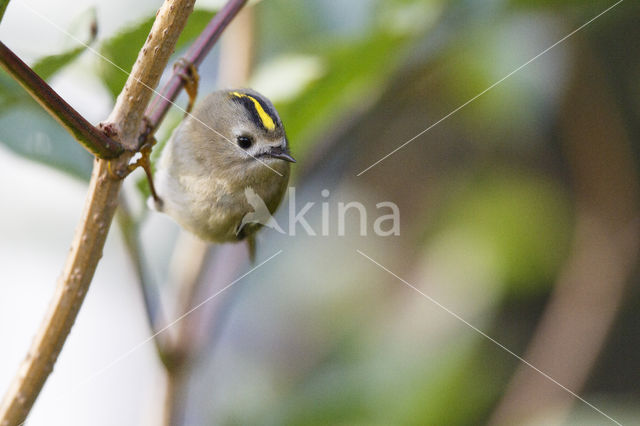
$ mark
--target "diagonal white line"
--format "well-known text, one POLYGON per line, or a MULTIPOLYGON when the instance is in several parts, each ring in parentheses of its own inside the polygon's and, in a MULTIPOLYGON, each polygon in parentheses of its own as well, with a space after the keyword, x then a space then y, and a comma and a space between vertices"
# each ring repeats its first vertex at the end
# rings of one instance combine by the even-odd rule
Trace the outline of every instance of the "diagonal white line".
POLYGON ((520 356, 515 353, 505 346, 479 329, 457 314, 439 302, 416 287, 394 273, 384 266, 356 248, 356 252, 370 261, 412 289, 437 306, 470 328, 496 345, 529 367, 579 400, 617 425, 622 426, 620 422, 617 421, 577 394, 520 356))
MULTIPOLYGON (((160 93, 137 78, 133 77, 137 82, 143 85, 143 86, 171 104, 190 117, 198 122, 230 143, 234 147, 250 156, 257 161, 277 174, 282 177, 283 175, 258 158, 243 150, 228 138, 193 115, 174 102, 170 100, 160 93)), ((27 3, 25 2, 21 2, 25 7, 58 30, 84 47, 98 57, 107 62, 130 77, 130 73, 91 47, 83 41, 68 32, 47 17, 43 15, 27 3)))
POLYGON ((358 177, 397 152, 433 128, 453 115, 491 90, 533 62, 578 32, 586 27, 624 1, 620 0, 615 3, 588 21, 565 36, 506 75, 446 115, 419 133, 396 148, 363 170, 356 175, 358 177))
POLYGON ((75 386, 70 392, 71 394, 78 389, 102 374, 129 356, 147 343, 179 322, 204 305, 244 278, 245 277, 271 260, 282 253, 284 250, 280 250, 239 277, 215 293, 211 295, 199 303, 155 333, 137 344, 102 368, 75 386))

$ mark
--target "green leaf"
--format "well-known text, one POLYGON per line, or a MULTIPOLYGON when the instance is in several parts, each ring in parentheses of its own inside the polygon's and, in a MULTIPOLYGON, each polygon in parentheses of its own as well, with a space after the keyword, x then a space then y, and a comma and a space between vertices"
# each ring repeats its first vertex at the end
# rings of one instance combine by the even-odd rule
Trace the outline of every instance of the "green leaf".
MULTIPOLYGON (((88 180, 91 173, 92 156, 58 123, 12 78, 3 71, 0 75, 0 143, 19 155, 55 168, 73 176, 88 180)), ((48 79, 78 58, 86 49, 85 44, 58 54, 47 56, 36 61, 32 68, 44 80, 48 79)), ((92 20, 90 38, 86 44, 90 44, 94 41, 96 34, 95 20, 92 20)))
POLYGON ((9 2, 9 0, 0 0, 0 22, 1 22, 7 7, 9 2))
POLYGON ((0 142, 14 152, 29 159, 45 164, 84 180, 88 180, 91 172, 93 156, 79 144, 53 119, 36 103, 33 105, 22 105, 0 116, 0 142))
MULTIPOLYGON (((106 87, 115 99, 122 89, 139 52, 143 45, 156 17, 152 16, 141 21, 104 42, 100 49, 102 55, 109 59, 112 63, 102 60, 99 64, 99 74, 106 87)), ((195 10, 190 17, 184 30, 178 39, 175 50, 178 51, 196 38, 214 16, 215 12, 203 10, 195 10)))
MULTIPOLYGON (((91 170, 93 157, 14 80, 4 72, 0 72, 0 142, 15 153, 35 161, 51 166, 75 177, 88 180, 91 170)), ((78 58, 87 49, 84 44, 61 53, 44 57, 35 62, 32 68, 42 79, 48 79, 78 58)), ((90 27, 90 38, 86 44, 90 44, 94 41, 96 34, 95 19, 92 19, 90 27)))
POLYGON ((24 98, 27 94, 17 82, 4 71, 0 72, 0 114, 2 110, 9 107, 16 102, 24 98))
MULTIPOLYGON (((451 185, 458 190, 451 190, 451 203, 445 203, 439 215, 440 221, 435 234, 430 237, 431 245, 442 245, 442 241, 466 241, 461 250, 470 250, 471 244, 483 248, 467 256, 467 263, 475 259, 489 264, 484 267, 494 269, 492 276, 499 277, 506 290, 515 296, 520 296, 547 291, 567 255, 570 241, 571 219, 571 209, 568 198, 558 186, 546 178, 523 172, 507 169, 498 169, 477 173, 451 185), (463 235, 464 239, 457 238, 453 240, 447 236, 463 235)), ((453 263, 460 264, 459 256, 449 243, 447 247, 453 263)), ((440 260, 441 265, 446 260, 440 260)))
POLYGON ((29 159, 51 166, 73 176, 88 180, 91 171, 92 155, 88 152, 34 100, 15 82, 4 72, 0 74, 0 142, 14 152, 29 159))
POLYGON ((32 67, 32 68, 42 79, 47 80, 57 72, 80 56, 80 54, 86 50, 86 46, 80 46, 66 52, 59 54, 44 57, 36 62, 32 67))
MULTIPOLYGON (((7 74, 3 70, 0 74, 0 142, 14 152, 25 157, 53 167, 73 176, 88 180, 91 170, 92 156, 15 81, 7 74)), ((65 54, 56 56, 66 56, 55 60, 48 57, 38 62, 45 75, 49 77, 69 63, 85 48, 81 47, 65 54)))

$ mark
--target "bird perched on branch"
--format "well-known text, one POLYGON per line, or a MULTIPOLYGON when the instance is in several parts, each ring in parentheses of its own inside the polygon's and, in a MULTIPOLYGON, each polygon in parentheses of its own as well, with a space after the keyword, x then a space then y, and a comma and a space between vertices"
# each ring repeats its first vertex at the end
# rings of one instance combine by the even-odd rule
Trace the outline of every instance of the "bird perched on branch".
POLYGON ((244 89, 218 91, 207 96, 182 122, 175 130, 163 150, 157 166, 155 180, 157 196, 148 200, 151 208, 169 215, 184 228, 204 240, 214 242, 226 242, 247 239, 253 257, 255 233, 263 224, 242 219, 254 211, 245 194, 247 188, 261 198, 271 214, 275 212, 286 190, 290 173, 290 163, 295 161, 290 153, 287 138, 281 121, 271 102, 255 91, 244 89))

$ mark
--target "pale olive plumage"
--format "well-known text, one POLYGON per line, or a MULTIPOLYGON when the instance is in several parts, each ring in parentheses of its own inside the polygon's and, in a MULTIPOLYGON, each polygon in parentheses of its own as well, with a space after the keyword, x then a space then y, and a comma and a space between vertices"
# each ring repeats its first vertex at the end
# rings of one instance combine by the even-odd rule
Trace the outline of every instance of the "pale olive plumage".
POLYGON ((245 189, 250 186, 262 199, 271 213, 275 212, 284 195, 289 179, 291 157, 285 132, 280 119, 269 100, 253 91, 244 89, 219 91, 208 95, 176 129, 162 151, 155 176, 157 191, 162 203, 155 203, 155 208, 169 215, 183 227, 204 240, 216 242, 236 241, 251 236, 259 227, 258 223, 247 225, 237 234, 244 215, 253 211, 245 196, 245 189), (246 147, 248 138, 252 146, 246 147))

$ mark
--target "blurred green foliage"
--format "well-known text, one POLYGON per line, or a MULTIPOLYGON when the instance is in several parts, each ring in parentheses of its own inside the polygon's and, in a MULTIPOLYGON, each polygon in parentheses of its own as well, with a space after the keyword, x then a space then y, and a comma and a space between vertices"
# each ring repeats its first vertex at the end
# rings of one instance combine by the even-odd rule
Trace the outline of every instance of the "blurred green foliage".
MULTIPOLYGON (((480 171, 453 184, 452 189, 440 211, 440 218, 432 232, 437 234, 455 231, 478 243, 486 252, 481 255, 492 263, 493 273, 506 286, 504 290, 514 296, 522 298, 548 290, 560 266, 567 256, 572 232, 572 211, 567 194, 551 180, 537 174, 505 169, 497 169, 489 171, 480 171)), ((438 238, 433 234, 429 238, 438 238)))
POLYGON ((276 106, 285 124, 288 137, 297 156, 303 158, 312 143, 329 135, 352 115, 353 111, 364 111, 380 95, 390 77, 407 55, 407 49, 426 29, 404 29, 400 31, 394 27, 392 20, 380 20, 375 18, 381 11, 392 12, 398 8, 419 4, 423 14, 436 13, 430 5, 438 2, 394 1, 388 2, 366 1, 354 1, 351 7, 345 9, 346 15, 341 15, 336 7, 320 2, 304 2, 304 7, 291 0, 275 0, 257 6, 258 30, 258 58, 263 61, 286 54, 299 54, 319 58, 322 65, 322 75, 311 82, 293 97, 282 101, 276 101, 276 106))
POLYGON ((5 74, 1 74, 0 81, 2 88, 2 107, 0 107, 0 142, 17 154, 50 166, 76 177, 88 180, 91 170, 92 156, 80 145, 52 118, 42 109, 40 105, 29 97, 25 97, 23 89, 13 81, 5 74))
POLYGON ((378 33, 373 36, 361 41, 346 43, 342 46, 331 45, 304 52, 318 55, 324 59, 326 68, 322 77, 311 83, 292 100, 277 103, 276 107, 286 123, 287 134, 297 154, 304 156, 306 150, 316 137, 321 137, 329 133, 346 118, 353 109, 363 109, 372 102, 379 93, 371 88, 384 87, 384 82, 395 68, 405 38, 385 33, 378 33))
MULTIPOLYGON (((383 94, 403 71, 413 65, 425 74, 424 87, 408 87, 433 114, 411 118, 423 129, 490 86, 576 27, 612 2, 510 0, 506 2, 391 0, 324 1, 310 0, 269 0, 255 5, 257 25, 256 48, 258 67, 287 54, 317 58, 322 71, 291 97, 275 102, 301 167, 312 149, 343 124, 372 109, 383 94), (462 19, 449 11, 468 5, 484 12, 462 19), (440 23, 453 36, 443 38, 440 23)), ((397 256, 420 260, 423 251, 432 254, 454 273, 487 274, 481 288, 458 287, 477 308, 474 294, 487 293, 494 298, 471 313, 490 320, 496 316, 497 305, 507 300, 537 300, 548 294, 568 254, 574 224, 571 189, 563 179, 565 165, 558 161, 556 123, 572 53, 559 46, 529 73, 521 73, 447 121, 449 136, 438 142, 451 148, 442 169, 413 177, 405 185, 415 190, 413 204, 421 206, 424 186, 439 186, 431 195, 442 201, 427 212, 415 213, 411 230, 427 237, 397 256), (451 235, 456 236, 457 251, 444 246, 451 235), (454 149, 458 143, 465 152, 454 149)), ((485 420, 504 387, 512 365, 495 361, 496 348, 478 344, 480 337, 462 326, 429 346, 420 346, 421 333, 405 337, 405 354, 383 339, 367 343, 361 336, 371 331, 365 327, 341 335, 321 349, 328 352, 307 374, 292 381, 276 381, 270 406, 234 408, 232 403, 215 412, 229 424, 477 424, 485 420)), ((86 179, 92 158, 5 74, 0 74, 0 140, 17 153, 86 179)), ((151 15, 100 44, 100 52, 114 64, 96 58, 97 74, 114 100, 127 80, 125 70, 130 70, 154 20, 151 15)), ((84 49, 80 47, 39 60, 34 67, 48 79, 78 58, 84 49)), ((178 52, 193 40, 213 15, 212 11, 196 10, 175 47, 178 52)), ((382 140, 360 140, 353 156, 382 140)), ((375 330, 381 320, 387 312, 371 312, 375 330)), ((179 122, 180 115, 172 115, 165 126, 171 130, 179 122)), ((142 179, 138 186, 143 196, 149 195, 146 180, 142 179)), ((340 329, 349 328, 349 314, 340 317, 340 329)), ((335 319, 335 304, 321 313, 335 319)), ((396 176, 374 181, 381 187, 396 176)), ((152 154, 157 157, 165 138, 152 154)), ((385 294, 385 303, 396 299, 385 294)), ((396 165, 400 176, 404 163, 396 165)))
MULTIPOLYGON (((338 353, 310 376, 274 414, 276 418, 269 418, 268 424, 318 425, 329 424, 356 424, 387 425, 392 424, 415 425, 443 425, 466 424, 469 419, 485 417, 485 406, 496 396, 499 390, 499 376, 503 374, 497 366, 492 375, 484 366, 491 363, 468 336, 459 336, 438 348, 430 347, 428 355, 417 352, 414 357, 408 359, 394 358, 385 347, 363 347, 354 352, 355 357, 346 359, 338 353), (400 361, 389 368, 389 362, 400 361)), ((262 423, 257 419, 252 419, 253 424, 262 423)))

